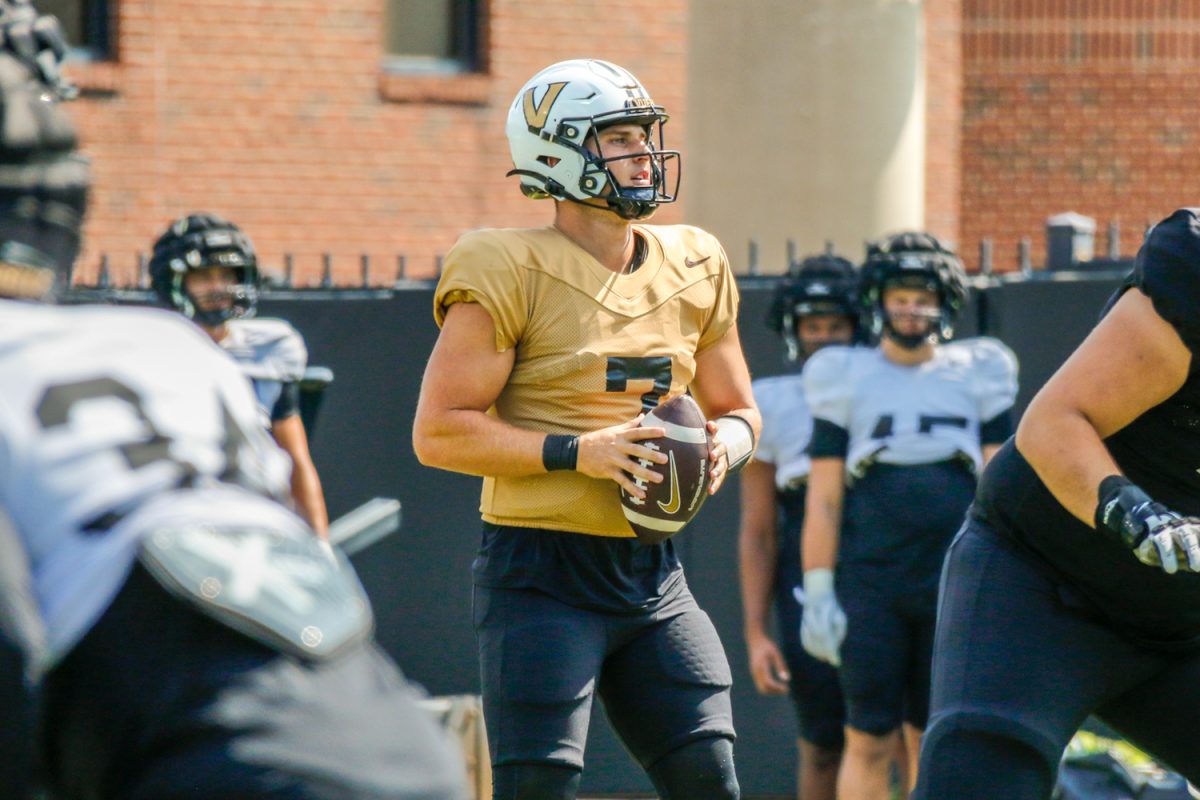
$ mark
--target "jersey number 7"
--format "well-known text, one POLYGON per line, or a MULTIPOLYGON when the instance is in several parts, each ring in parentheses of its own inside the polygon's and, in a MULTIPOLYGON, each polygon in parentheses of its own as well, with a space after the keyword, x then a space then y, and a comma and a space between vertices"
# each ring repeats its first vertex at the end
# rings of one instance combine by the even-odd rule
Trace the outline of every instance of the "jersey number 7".
POLYGON ((672 380, 672 360, 670 356, 639 357, 626 356, 618 357, 609 356, 607 360, 606 381, 606 392, 626 392, 630 381, 652 381, 652 389, 641 395, 642 413, 649 412, 659 404, 660 399, 670 391, 672 380))

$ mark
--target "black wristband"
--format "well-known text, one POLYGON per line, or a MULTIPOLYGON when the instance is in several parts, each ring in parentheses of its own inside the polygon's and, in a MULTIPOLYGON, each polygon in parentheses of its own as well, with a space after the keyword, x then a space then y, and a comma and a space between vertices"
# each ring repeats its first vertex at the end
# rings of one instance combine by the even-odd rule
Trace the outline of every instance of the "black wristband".
POLYGON ((559 470, 575 470, 577 464, 579 437, 574 435, 556 434, 548 434, 544 440, 542 452, 543 465, 548 472, 559 470))
POLYGON ((1155 505, 1142 489, 1121 475, 1112 475, 1103 479, 1098 488, 1098 502, 1093 519, 1096 530, 1115 536, 1118 541, 1130 548, 1137 548, 1148 531, 1148 527, 1140 517, 1141 512, 1153 510, 1155 505))

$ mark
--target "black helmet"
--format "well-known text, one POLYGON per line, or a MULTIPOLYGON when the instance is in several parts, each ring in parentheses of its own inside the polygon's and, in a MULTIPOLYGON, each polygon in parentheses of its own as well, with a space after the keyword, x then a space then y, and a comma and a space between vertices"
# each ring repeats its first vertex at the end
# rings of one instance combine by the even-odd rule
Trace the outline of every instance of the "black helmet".
POLYGON ((917 348, 933 334, 943 341, 953 336, 953 323, 965 302, 967 294, 966 278, 962 263, 954 252, 932 235, 924 232, 902 232, 868 244, 866 261, 862 268, 860 295, 863 313, 873 337, 885 334, 904 347, 917 348), (929 333, 918 335, 900 335, 892 326, 883 308, 884 289, 898 286, 931 290, 938 295, 939 312, 929 333))
POLYGON ((66 284, 78 252, 90 178, 87 162, 76 153, 77 139, 72 123, 55 101, 73 97, 73 90, 59 75, 58 65, 65 50, 60 28, 54 16, 41 16, 27 0, 0 0, 0 114, 5 122, 0 128, 0 296, 36 298, 53 296, 53 289, 66 284))
POLYGON ((766 321, 768 327, 783 337, 789 361, 797 361, 803 353, 802 343, 797 339, 796 324, 800 318, 812 315, 843 315, 849 318, 858 333, 857 273, 855 265, 848 260, 832 254, 822 254, 808 257, 791 265, 788 274, 777 284, 766 321))
POLYGON ((253 316, 256 309, 259 278, 255 250, 248 237, 233 223, 211 214, 194 213, 174 221, 154 244, 149 269, 152 287, 161 302, 206 326, 214 327, 232 318, 253 316), (195 299, 184 290, 184 279, 187 272, 220 267, 233 269, 236 283, 231 293, 232 304, 227 308, 205 311, 200 309, 195 299))

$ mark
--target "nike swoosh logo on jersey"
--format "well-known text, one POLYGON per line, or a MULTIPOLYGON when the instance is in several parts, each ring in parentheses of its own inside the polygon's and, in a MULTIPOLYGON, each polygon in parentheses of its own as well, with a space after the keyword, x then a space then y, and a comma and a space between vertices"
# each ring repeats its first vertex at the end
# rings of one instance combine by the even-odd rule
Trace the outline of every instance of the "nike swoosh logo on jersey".
POLYGON ((681 504, 681 497, 677 478, 676 463, 673 452, 669 453, 670 472, 671 490, 669 502, 665 504, 660 501, 656 503, 664 513, 673 515, 679 511, 681 504))
POLYGON ((691 268, 703 263, 709 260, 712 256, 704 256, 706 257, 694 260, 689 258, 685 258, 684 263, 686 267, 691 268))

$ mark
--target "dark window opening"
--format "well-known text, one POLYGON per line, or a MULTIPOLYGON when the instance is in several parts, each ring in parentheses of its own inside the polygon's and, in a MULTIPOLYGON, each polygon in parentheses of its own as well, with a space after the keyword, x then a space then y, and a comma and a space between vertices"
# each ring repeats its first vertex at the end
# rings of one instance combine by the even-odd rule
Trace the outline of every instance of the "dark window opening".
POLYGON ((52 14, 58 18, 70 49, 68 57, 89 60, 106 60, 113 54, 110 36, 109 0, 38 0, 36 7, 43 13, 52 14))
POLYGON ((438 74, 468 73, 480 70, 482 61, 479 53, 482 0, 388 0, 385 9, 384 42, 384 64, 387 69, 402 72, 438 74))

